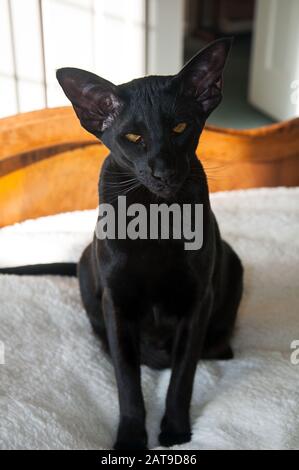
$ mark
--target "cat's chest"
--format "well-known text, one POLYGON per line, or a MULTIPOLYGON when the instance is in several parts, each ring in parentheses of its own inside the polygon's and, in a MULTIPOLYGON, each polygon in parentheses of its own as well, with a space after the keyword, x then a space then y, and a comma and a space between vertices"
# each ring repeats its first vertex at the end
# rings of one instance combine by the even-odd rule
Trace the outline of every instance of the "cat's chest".
POLYGON ((197 272, 193 269, 188 260, 188 256, 175 250, 165 248, 161 250, 157 250, 154 255, 152 252, 150 256, 144 255, 143 259, 137 269, 139 281, 141 286, 140 291, 144 292, 148 301, 151 306, 156 306, 163 315, 180 316, 182 312, 190 309, 194 302, 198 288, 198 277, 197 272))
POLYGON ((134 279, 139 284, 150 292, 154 292, 158 297, 166 292, 173 297, 176 292, 188 291, 190 286, 194 286, 196 274, 190 263, 190 258, 189 254, 185 252, 179 244, 169 242, 164 244, 163 241, 150 246, 149 249, 137 250, 133 253, 131 252, 124 267, 124 272, 134 279))
MULTIPOLYGON (((193 297, 194 292, 198 290, 199 274, 201 262, 201 257, 198 253, 185 250, 183 244, 179 241, 164 240, 148 241, 121 241, 109 242, 111 256, 100 258, 100 263, 106 283, 113 286, 120 286, 125 281, 125 294, 132 298, 136 296, 140 296, 151 304, 156 303, 163 302, 168 299, 178 299, 184 297, 193 297)), ((105 248, 104 253, 108 250, 105 248)))
POLYGON ((183 270, 188 268, 188 256, 184 251, 182 243, 169 240, 156 240, 158 241, 141 244, 137 246, 129 252, 127 260, 127 268, 131 267, 141 274, 143 273, 152 274, 156 276, 163 276, 171 271, 176 270, 178 266, 183 270))
POLYGON ((200 280, 198 276, 197 263, 190 262, 190 255, 177 243, 158 241, 155 243, 135 243, 122 245, 118 243, 114 245, 114 256, 110 258, 112 262, 105 265, 104 275, 106 283, 117 291, 121 295, 124 303, 128 299, 135 304, 141 304, 144 312, 155 306, 167 314, 178 316, 184 311, 191 309, 199 289, 200 280))

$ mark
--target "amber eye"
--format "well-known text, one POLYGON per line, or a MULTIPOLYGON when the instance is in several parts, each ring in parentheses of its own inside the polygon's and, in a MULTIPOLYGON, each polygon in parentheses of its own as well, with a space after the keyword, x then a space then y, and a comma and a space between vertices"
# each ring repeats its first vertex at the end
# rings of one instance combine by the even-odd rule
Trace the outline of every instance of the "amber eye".
POLYGON ((126 139, 130 141, 131 142, 135 143, 139 143, 143 140, 142 139, 141 135, 139 135, 130 133, 125 135, 126 139))
POLYGON ((187 126, 188 125, 184 122, 178 124, 173 128, 173 132, 178 134, 183 133, 187 126))

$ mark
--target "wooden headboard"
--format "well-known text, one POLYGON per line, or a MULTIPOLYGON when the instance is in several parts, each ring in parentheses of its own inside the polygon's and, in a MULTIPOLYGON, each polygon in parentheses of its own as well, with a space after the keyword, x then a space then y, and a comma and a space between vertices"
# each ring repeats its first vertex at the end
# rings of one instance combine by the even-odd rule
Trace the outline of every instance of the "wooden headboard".
MULTIPOLYGON (((99 170, 108 152, 106 148, 92 136, 82 129, 71 107, 64 107, 26 113, 0 120, 0 227, 27 219, 61 212, 92 208, 97 207, 97 185, 99 170)), ((266 186, 299 186, 299 118, 293 120, 257 129, 245 130, 223 129, 207 125, 200 140, 197 152, 207 172, 210 190, 214 191, 266 186)))

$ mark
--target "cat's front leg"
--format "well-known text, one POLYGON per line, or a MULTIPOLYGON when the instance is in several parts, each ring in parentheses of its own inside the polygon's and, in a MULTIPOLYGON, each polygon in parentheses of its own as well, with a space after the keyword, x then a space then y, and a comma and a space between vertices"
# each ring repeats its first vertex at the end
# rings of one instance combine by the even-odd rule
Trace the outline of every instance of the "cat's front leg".
POLYGON ((196 308, 188 315, 181 318, 176 334, 172 355, 172 372, 166 399, 166 409, 161 424, 161 432, 159 436, 160 444, 164 446, 170 446, 187 442, 191 439, 191 430, 189 413, 195 372, 199 356, 204 344, 208 321, 212 306, 212 295, 209 291, 206 295, 203 301, 197 303, 196 308))
POLYGON ((147 443, 147 436, 145 426, 145 409, 141 386, 141 377, 139 347, 139 328, 137 323, 132 319, 127 318, 111 289, 105 288, 103 294, 103 309, 108 338, 109 346, 114 366, 118 390, 120 415, 120 418, 116 442, 114 446, 115 450, 125 450, 146 449, 147 443))

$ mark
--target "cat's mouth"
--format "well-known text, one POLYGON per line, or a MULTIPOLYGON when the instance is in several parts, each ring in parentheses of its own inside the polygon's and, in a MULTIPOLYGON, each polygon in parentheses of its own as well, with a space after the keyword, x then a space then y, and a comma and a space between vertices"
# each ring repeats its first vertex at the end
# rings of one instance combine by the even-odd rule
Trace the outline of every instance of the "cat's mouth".
POLYGON ((151 183, 146 184, 147 187, 152 193, 161 198, 166 199, 173 197, 176 195, 181 185, 180 183, 176 183, 168 184, 161 183, 154 181, 149 182, 151 183))
POLYGON ((141 171, 135 174, 140 184, 144 187, 151 193, 156 196, 162 199, 171 199, 175 197, 184 183, 186 179, 187 175, 183 172, 175 174, 171 176, 165 175, 167 176, 163 178, 159 177, 155 177, 147 172, 141 171))

